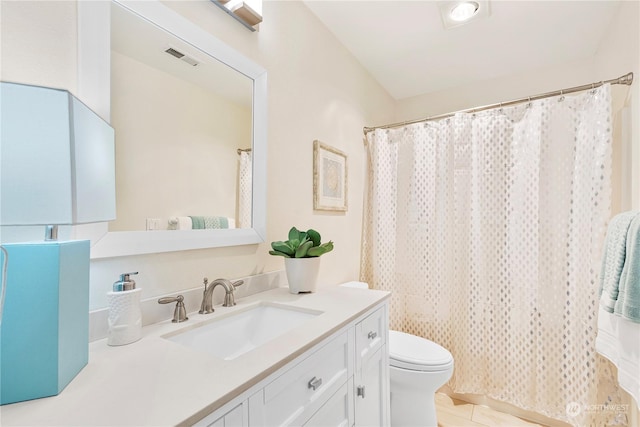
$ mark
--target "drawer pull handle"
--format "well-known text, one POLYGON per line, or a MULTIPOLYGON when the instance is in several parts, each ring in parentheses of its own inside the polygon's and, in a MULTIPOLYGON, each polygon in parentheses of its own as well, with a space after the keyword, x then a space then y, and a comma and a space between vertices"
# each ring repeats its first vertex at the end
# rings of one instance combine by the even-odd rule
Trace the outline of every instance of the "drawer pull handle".
POLYGON ((377 336, 377 332, 371 331, 368 334, 368 339, 375 339, 377 336))
POLYGON ((313 377, 308 383, 308 388, 309 388, 315 391, 318 388, 322 385, 322 379, 320 378, 313 377))
POLYGON ((365 396, 365 387, 363 386, 358 386, 357 389, 357 396, 361 396, 364 400, 365 396))

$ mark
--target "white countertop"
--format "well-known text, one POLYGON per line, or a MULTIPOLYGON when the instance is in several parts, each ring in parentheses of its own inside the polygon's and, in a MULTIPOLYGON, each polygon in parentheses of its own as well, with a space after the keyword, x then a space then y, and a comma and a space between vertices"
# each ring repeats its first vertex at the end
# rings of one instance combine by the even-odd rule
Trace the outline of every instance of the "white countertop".
POLYGON ((177 324, 168 321, 144 327, 142 339, 132 344, 116 347, 107 346, 106 339, 90 343, 89 363, 67 387, 57 396, 0 406, 0 426, 22 425, 71 426, 157 426, 191 424, 220 407, 355 319, 369 309, 389 297, 387 292, 357 289, 334 286, 319 288, 318 293, 293 295, 288 292, 288 288, 277 288, 237 300, 236 307, 215 306, 215 313, 204 315, 189 313, 189 321, 177 324), (279 303, 300 308, 321 311, 321 315, 308 320, 258 348, 230 361, 226 361, 167 340, 163 336, 183 328, 188 328, 254 304, 261 301, 279 303))

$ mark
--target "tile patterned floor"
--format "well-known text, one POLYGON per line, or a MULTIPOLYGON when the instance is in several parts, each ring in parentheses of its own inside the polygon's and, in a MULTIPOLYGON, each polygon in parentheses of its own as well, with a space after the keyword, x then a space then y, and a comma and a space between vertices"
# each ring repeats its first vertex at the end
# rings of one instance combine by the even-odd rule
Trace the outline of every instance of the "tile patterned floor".
POLYGON ((547 427, 540 424, 533 423, 511 415, 499 412, 484 406, 477 405, 454 399, 442 393, 436 393, 436 409, 438 421, 438 427, 547 427))

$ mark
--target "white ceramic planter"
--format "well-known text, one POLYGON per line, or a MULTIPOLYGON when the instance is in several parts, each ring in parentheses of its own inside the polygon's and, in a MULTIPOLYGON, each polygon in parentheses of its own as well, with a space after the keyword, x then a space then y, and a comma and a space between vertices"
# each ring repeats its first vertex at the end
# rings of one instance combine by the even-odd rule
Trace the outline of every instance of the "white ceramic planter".
POLYGON ((285 258, 285 268, 289 286, 290 293, 295 294, 309 292, 315 292, 320 263, 320 257, 314 257, 310 258, 285 258))

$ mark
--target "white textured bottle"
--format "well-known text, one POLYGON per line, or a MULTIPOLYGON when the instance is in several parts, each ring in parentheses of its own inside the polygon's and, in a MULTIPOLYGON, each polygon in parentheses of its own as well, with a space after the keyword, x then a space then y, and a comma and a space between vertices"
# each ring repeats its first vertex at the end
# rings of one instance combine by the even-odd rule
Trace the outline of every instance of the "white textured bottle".
POLYGON ((119 281, 114 283, 113 287, 113 291, 107 293, 108 304, 109 308, 108 323, 108 331, 107 344, 113 346, 125 345, 137 341, 141 338, 142 320, 140 301, 141 289, 135 287, 135 281, 131 280, 129 276, 137 273, 138 272, 122 274, 119 281))

